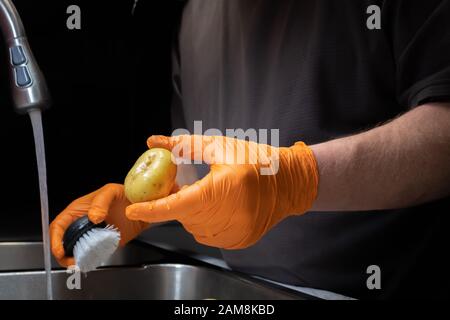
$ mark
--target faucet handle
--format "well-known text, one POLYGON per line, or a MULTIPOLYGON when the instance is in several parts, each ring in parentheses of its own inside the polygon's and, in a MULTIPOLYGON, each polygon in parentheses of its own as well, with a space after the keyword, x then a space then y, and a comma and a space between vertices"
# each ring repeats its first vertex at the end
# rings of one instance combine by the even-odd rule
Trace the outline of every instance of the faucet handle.
POLYGON ((43 75, 36 62, 28 43, 27 38, 21 37, 9 41, 8 51, 9 53, 9 57, 10 85, 12 93, 12 97, 16 111, 20 113, 24 113, 31 109, 46 109, 50 104, 50 97, 47 85, 43 75))

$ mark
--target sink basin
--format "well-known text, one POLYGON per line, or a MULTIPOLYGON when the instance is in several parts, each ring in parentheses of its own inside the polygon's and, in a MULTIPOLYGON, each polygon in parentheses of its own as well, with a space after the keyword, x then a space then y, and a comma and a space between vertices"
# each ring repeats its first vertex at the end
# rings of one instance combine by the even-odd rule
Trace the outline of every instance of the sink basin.
MULTIPOLYGON (((214 299, 317 299, 314 297, 304 294, 238 273, 219 268, 179 254, 139 242, 132 242, 115 253, 105 267, 90 272, 86 275, 80 274, 80 289, 69 289, 67 285, 68 280, 73 279, 73 275, 60 268, 54 261, 52 275, 54 295, 54 299, 214 299)), ((41 243, 0 243, 0 299, 45 299, 45 275, 43 268, 41 243)))
MULTIPOLYGON (((306 299, 307 297, 294 292, 270 286, 260 281, 241 276, 231 272, 205 267, 180 264, 156 264, 139 267, 109 268, 96 270, 80 277, 80 289, 68 289, 66 283, 70 275, 64 270, 53 271, 54 299, 189 299, 218 299, 222 300, 233 299, 306 299)), ((45 299, 45 275, 43 271, 34 271, 32 272, 12 272, 0 273, 0 299, 45 299)))

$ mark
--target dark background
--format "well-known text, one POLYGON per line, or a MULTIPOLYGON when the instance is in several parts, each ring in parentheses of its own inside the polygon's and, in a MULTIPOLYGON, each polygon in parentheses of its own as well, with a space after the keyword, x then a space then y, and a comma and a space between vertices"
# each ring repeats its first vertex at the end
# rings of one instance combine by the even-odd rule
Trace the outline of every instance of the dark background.
MULTIPOLYGON (((171 94, 170 51, 182 3, 178 1, 139 1, 134 16, 130 15, 134 0, 109 1, 15 0, 15 4, 22 18, 33 52, 47 80, 53 100, 52 107, 43 114, 47 160, 50 218, 54 217, 72 200, 109 182, 121 183, 135 160, 146 148, 146 138, 152 134, 170 134, 170 116, 169 109, 171 94), (67 6, 77 4, 81 9, 81 30, 67 30, 67 6)), ((40 210, 37 171, 31 125, 28 116, 15 114, 11 103, 8 83, 6 50, 2 40, 0 47, 0 152, 1 184, 0 201, 1 207, 0 240, 31 240, 40 238, 40 210)))

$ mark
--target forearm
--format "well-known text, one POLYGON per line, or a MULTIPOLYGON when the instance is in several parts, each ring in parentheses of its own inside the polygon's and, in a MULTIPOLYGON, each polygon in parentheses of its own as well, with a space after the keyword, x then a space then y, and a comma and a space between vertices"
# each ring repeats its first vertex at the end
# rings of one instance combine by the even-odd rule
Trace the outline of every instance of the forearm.
POLYGON ((311 210, 324 211, 374 210, 407 207, 440 198, 450 194, 450 105, 438 104, 431 104, 419 107, 386 124, 363 133, 312 146, 318 164, 320 178, 317 198, 311 210))

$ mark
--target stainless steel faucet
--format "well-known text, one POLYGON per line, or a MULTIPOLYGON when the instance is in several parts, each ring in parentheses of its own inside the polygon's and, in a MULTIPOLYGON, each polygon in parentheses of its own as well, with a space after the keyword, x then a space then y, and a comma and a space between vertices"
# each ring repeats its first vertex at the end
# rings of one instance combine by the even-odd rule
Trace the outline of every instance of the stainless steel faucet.
POLYGON ((50 97, 44 76, 38 66, 29 45, 21 19, 12 1, 8 0, 0 0, 0 27, 7 50, 9 59, 8 63, 13 103, 17 112, 24 113, 34 109, 38 109, 42 110, 50 105, 50 97))

